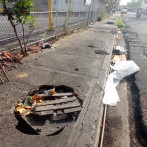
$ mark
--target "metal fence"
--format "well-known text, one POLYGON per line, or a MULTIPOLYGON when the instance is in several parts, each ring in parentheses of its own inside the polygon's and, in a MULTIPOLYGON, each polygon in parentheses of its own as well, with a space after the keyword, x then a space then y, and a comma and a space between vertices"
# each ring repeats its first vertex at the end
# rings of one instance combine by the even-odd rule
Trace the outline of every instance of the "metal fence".
MULTIPOLYGON (((34 0, 34 2, 36 6, 36 11, 31 14, 36 16, 36 21, 35 23, 37 26, 33 32, 30 38, 30 43, 36 42, 41 35, 43 38, 44 39, 48 39, 53 37, 57 37, 63 33, 67 33, 73 30, 81 28, 96 20, 101 14, 105 9, 105 0, 34 0), (91 1, 91 4, 88 3, 91 1)), ((17 41, 14 33, 9 21, 8 20, 7 16, 5 16, 1 14, 0 17, 0 50, 7 49, 12 49, 18 46, 18 42, 17 41)), ((17 27, 18 34, 21 38, 22 34, 21 26, 17 25, 17 27)), ((16 0, 12 0, 8 2, 9 6, 13 5, 16 0)), ((26 25, 25 30, 25 34, 27 34, 29 29, 26 25)))

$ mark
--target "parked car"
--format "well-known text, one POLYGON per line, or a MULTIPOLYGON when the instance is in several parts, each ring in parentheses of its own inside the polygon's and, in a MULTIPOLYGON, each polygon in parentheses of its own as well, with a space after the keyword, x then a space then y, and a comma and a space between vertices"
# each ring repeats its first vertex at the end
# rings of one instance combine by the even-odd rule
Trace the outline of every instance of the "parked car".
POLYGON ((121 11, 121 14, 127 14, 127 9, 123 8, 121 11))

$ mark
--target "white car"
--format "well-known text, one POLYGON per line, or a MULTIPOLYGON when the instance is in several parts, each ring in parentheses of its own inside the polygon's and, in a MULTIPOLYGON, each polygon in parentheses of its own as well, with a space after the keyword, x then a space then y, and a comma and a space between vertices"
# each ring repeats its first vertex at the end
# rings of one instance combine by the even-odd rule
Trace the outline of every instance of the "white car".
POLYGON ((127 14, 127 9, 123 8, 121 11, 121 14, 127 14))

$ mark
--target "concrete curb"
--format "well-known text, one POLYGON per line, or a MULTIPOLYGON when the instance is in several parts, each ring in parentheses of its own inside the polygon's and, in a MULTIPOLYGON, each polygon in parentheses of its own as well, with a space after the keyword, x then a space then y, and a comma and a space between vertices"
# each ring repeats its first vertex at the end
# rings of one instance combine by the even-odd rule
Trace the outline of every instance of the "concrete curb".
MULTIPOLYGON (((95 138, 94 142, 93 147, 98 147, 99 142, 100 140, 101 126, 103 115, 104 106, 101 100, 99 115, 100 116, 97 122, 97 126, 96 131, 95 138)), ((110 63, 112 54, 112 51, 109 56, 105 56, 105 60, 103 64, 103 67, 107 65, 108 66, 106 71, 105 72, 105 73, 102 72, 102 70, 100 74, 104 74, 103 89, 103 92, 101 97, 103 98, 104 94, 105 85, 107 80, 107 78, 109 74, 110 67, 109 67, 108 63, 110 63)), ((112 42, 112 44, 110 40, 110 43, 110 45, 109 43, 108 49, 111 50, 113 49, 114 43, 115 37, 112 42)))
MULTIPOLYGON (((106 55, 103 61, 103 65, 102 63, 101 69, 97 77, 97 79, 95 83, 94 82, 92 90, 93 89, 89 95, 91 97, 86 101, 84 102, 86 103, 84 106, 84 112, 81 114, 79 115, 82 115, 80 121, 75 123, 74 126, 79 128, 78 130, 83 131, 82 133, 76 133, 77 129, 76 131, 75 129, 70 140, 69 141, 67 146, 75 147, 76 146, 83 146, 83 143, 88 146, 88 145, 91 146, 97 147, 99 142, 100 134, 101 123, 103 114, 103 107, 102 100, 104 93, 105 85, 110 68, 109 67, 112 54, 112 50, 114 45, 114 36, 112 40, 112 38, 110 38, 108 46, 108 50, 111 51, 109 55, 106 55), (88 121, 90 121, 94 119, 98 121, 95 122, 94 120, 95 125, 95 132, 94 132, 88 136, 90 138, 85 139, 87 136, 86 132, 88 132, 88 130, 90 134, 90 127, 91 127, 89 122, 87 123, 86 124, 87 119, 86 118, 87 113, 91 113, 92 112, 96 112, 96 114, 90 117, 92 118, 88 121), (85 129, 83 128, 84 124, 87 128, 85 129), (79 141, 78 143, 75 142, 79 139, 79 141), (84 117, 83 120, 82 122, 82 117, 84 117), (96 102, 93 104, 94 100, 96 102), (83 139, 81 136, 84 136, 83 139), (81 139, 80 140, 79 137, 81 137, 81 139), (100 99, 100 101, 97 100, 100 99), (91 138, 90 139, 90 140, 87 139, 91 138), (83 141, 88 141, 86 142, 83 141), (90 111, 91 110, 93 111, 90 111), (86 135, 83 135, 84 134, 86 135)), ((94 128, 92 128, 93 129, 94 131, 94 128)))

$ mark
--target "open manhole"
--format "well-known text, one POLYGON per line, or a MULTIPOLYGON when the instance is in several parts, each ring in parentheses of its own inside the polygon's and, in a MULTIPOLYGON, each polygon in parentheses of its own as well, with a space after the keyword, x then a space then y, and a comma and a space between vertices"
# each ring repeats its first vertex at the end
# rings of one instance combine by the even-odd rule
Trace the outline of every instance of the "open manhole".
MULTIPOLYGON (((40 86, 38 90, 33 90, 28 93, 28 97, 26 99, 22 100, 19 101, 15 109, 15 115, 19 122, 17 128, 23 132, 28 133, 24 131, 24 127, 28 127, 29 128, 25 130, 30 130, 35 133, 33 134, 46 135, 53 135, 59 132, 64 129, 67 125, 72 123, 75 122, 79 114, 82 109, 82 101, 78 96, 73 89, 73 88, 62 85, 61 86, 47 85, 42 85, 44 86, 40 86)), ((31 134, 33 133, 29 133, 27 134, 31 134)))

